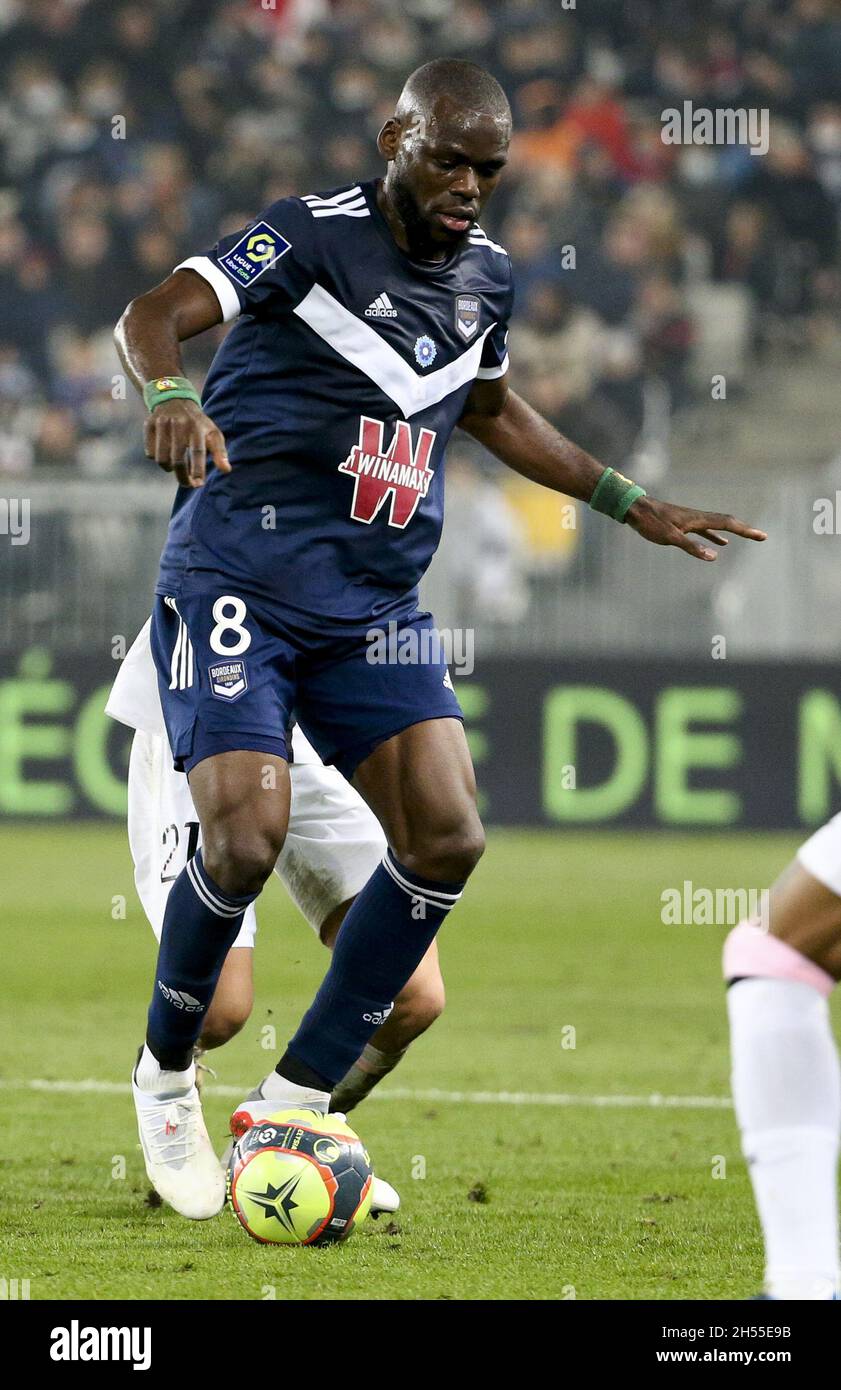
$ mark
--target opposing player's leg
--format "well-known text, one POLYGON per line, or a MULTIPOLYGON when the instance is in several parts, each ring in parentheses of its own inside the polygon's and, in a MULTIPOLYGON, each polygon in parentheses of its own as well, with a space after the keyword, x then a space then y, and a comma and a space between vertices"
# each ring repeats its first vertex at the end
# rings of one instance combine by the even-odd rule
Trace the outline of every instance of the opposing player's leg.
POLYGON ((770 891, 769 923, 744 922, 732 931, 725 945, 724 962, 731 1036, 733 1097, 764 1236, 766 1295, 779 1299, 828 1299, 839 1289, 837 1173, 841 1116, 841 1078, 838 1054, 829 1019, 828 996, 841 975, 841 817, 837 816, 807 841, 770 891))
POLYGON ((254 1000, 253 965, 254 952, 252 947, 238 947, 236 941, 229 951, 225 961, 212 999, 205 1016, 198 1042, 199 1053, 221 1047, 242 1030, 251 1014, 254 1000))

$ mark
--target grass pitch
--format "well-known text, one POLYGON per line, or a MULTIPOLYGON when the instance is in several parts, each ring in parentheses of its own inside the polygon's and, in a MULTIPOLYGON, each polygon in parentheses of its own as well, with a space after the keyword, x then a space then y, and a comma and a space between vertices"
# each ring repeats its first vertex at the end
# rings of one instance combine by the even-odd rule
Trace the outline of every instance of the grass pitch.
MULTIPOLYGON (((379 1171, 400 1189, 404 1206, 395 1221, 369 1222, 343 1246, 318 1250, 266 1248, 249 1240, 228 1211, 209 1223, 191 1223, 150 1204, 127 1081, 144 1022, 156 946, 134 896, 129 855, 119 826, 4 828, 0 834, 2 1017, 0 1024, 0 1277, 29 1280, 32 1299, 685 1299, 745 1297, 762 1281, 759 1233, 730 1109, 624 1103, 634 1097, 726 1098, 729 1062, 719 956, 726 927, 663 925, 660 894, 666 887, 766 887, 798 844, 791 835, 645 836, 615 833, 496 832, 467 894, 440 937, 449 1008, 377 1094, 352 1114, 379 1171), (77 1084, 89 1079, 125 1086, 124 1092, 32 1087, 34 1081, 77 1084), (553 1105, 503 1103, 486 1093, 553 1093, 553 1105)), ((272 1066, 326 968, 327 956, 274 881, 261 900, 255 1012, 241 1036, 212 1057, 220 1087, 248 1088, 272 1066)), ((221 1146, 233 1100, 209 1083, 204 1095, 209 1127, 221 1146)))

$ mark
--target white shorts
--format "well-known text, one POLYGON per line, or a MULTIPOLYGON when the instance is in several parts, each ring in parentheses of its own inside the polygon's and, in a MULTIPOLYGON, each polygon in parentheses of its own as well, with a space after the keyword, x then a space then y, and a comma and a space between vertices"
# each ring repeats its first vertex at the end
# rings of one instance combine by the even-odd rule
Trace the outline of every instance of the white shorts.
POLYGON ((832 892, 841 898, 841 812, 818 829, 799 849, 796 857, 803 867, 832 892))
MULTIPOLYGON (((358 893, 382 859, 387 845, 381 827, 364 801, 335 768, 310 761, 290 764, 292 794, 289 830, 274 871, 295 903, 316 933, 334 909, 358 893)), ((174 771, 167 739, 161 735, 137 730, 132 743, 128 781, 128 833, 138 895, 158 940, 171 885, 199 844, 199 826, 186 775, 174 771)), ((253 904, 248 907, 234 947, 254 947, 256 916, 253 904)))

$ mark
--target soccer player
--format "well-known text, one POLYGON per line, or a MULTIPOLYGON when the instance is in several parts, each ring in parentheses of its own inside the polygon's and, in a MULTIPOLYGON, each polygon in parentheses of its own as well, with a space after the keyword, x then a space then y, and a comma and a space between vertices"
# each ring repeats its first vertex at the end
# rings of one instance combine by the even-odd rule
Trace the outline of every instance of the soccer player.
POLYGON ((841 1072, 828 1009, 828 997, 841 976, 841 815, 837 815, 803 843, 796 856, 770 890, 767 924, 747 920, 734 928, 725 942, 724 961, 731 1038, 733 1099, 765 1241, 765 1298, 784 1300, 825 1300, 839 1297, 839 1267, 837 1177, 841 1112, 841 1072))
POLYGON ((584 500, 651 541, 711 561, 723 530, 761 541, 763 535, 734 518, 658 502, 561 436, 508 387, 507 327, 514 297, 509 257, 480 227, 479 218, 505 167, 511 134, 511 108, 496 79, 474 64, 442 58, 412 74, 377 140, 387 176, 326 193, 285 198, 129 305, 116 331, 123 364, 147 404, 146 452, 180 482, 159 575, 151 640, 175 766, 186 771, 202 829, 202 845, 168 895, 147 1034, 132 1085, 141 1137, 157 1135, 176 1105, 187 1158, 159 1174, 161 1195, 185 1215, 210 1216, 224 1204, 224 1182, 201 1117, 190 1058, 228 948, 282 851, 290 802, 284 730, 292 712, 321 757, 351 778, 385 830, 389 849, 344 918, 325 979, 281 1059, 259 1087, 265 1103, 327 1108, 332 1089, 356 1059, 423 958, 481 856, 484 840, 461 713, 443 657, 435 654, 432 617, 418 610, 417 587, 437 545, 442 524, 445 446, 459 425, 509 466, 540 484, 584 500), (201 400, 183 375, 179 343, 223 321, 237 320, 215 357, 201 400), (396 624, 398 652, 419 649, 432 658, 416 665, 373 661, 371 637, 396 624), (198 1000, 195 1012, 176 1007, 180 991, 198 1000))
MULTIPOLYGON (((200 846, 200 827, 185 774, 174 771, 166 737, 147 622, 126 655, 109 696, 105 712, 134 730, 128 777, 128 830, 138 895, 156 938, 160 940, 168 894, 179 873, 200 846)), ((298 728, 291 734, 295 760, 290 765, 292 791, 289 831, 274 871, 297 907, 324 944, 331 948, 351 902, 380 862, 387 845, 381 828, 364 801, 334 768, 325 768, 298 728)), ((395 1001, 395 1009, 333 1092, 330 1109, 349 1113, 399 1062, 410 1044, 434 1022, 444 1007, 444 989, 435 942, 395 1001)), ((225 961, 213 998, 202 1018, 199 1051, 221 1047, 247 1023, 253 1004, 253 950, 258 926, 252 904, 225 961)))

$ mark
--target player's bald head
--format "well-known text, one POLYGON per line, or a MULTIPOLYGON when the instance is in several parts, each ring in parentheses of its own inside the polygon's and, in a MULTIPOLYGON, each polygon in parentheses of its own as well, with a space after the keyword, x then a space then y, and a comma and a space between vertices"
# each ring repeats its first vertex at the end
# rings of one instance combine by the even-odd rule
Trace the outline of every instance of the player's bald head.
POLYGON ((391 217, 395 231, 422 259, 463 245, 497 183, 507 160, 512 127, 510 105, 496 78, 476 64, 456 59, 437 59, 418 68, 407 80, 394 113, 386 122, 378 137, 378 149, 390 166, 382 190, 386 215, 391 217))
POLYGON ((469 125, 477 120, 494 121, 503 135, 510 136, 512 121, 511 108, 504 90, 492 74, 475 63, 456 59, 435 59, 416 69, 407 79, 397 104, 395 116, 404 128, 417 124, 425 131, 445 119, 451 118, 469 125))

